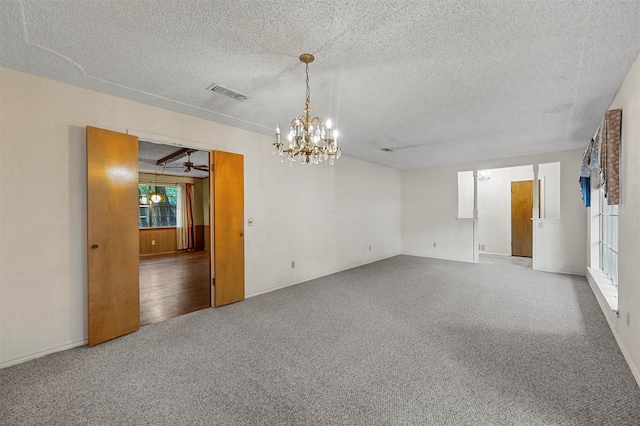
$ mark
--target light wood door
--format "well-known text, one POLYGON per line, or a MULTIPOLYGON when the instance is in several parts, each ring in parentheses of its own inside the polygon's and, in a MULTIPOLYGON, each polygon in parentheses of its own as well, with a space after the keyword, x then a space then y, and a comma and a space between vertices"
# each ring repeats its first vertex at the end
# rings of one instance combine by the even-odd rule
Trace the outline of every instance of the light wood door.
POLYGON ((87 245, 88 279, 88 325, 89 345, 92 346, 137 330, 140 326, 139 281, 138 191, 138 137, 128 135, 87 126, 87 245))
POLYGON ((213 233, 213 255, 214 259, 212 275, 215 280, 215 288, 213 305, 216 307, 244 300, 244 160, 242 155, 216 151, 212 151, 211 156, 211 163, 213 167, 212 187, 213 233))
POLYGON ((517 181, 511 182, 511 224, 512 256, 532 257, 532 245, 533 221, 531 220, 533 208, 533 180, 527 181, 517 181))

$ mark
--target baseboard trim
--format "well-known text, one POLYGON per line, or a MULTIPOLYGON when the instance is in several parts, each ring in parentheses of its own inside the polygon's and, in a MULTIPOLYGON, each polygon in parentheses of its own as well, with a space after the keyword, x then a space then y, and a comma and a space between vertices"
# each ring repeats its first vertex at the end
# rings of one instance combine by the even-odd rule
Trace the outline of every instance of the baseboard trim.
POLYGON ((48 355, 84 345, 88 344, 88 339, 83 339, 83 340, 74 342, 61 346, 49 349, 18 358, 0 363, 0 369, 1 369, 26 362, 35 359, 48 355))
POLYGON ((640 387, 640 372, 633 363, 629 354, 626 348, 622 342, 617 332, 608 318, 607 317, 607 321, 611 329, 615 339, 625 360, 627 363, 636 381, 638 386, 640 387))
POLYGON ((408 252, 404 252, 400 254, 403 255, 418 257, 435 259, 442 260, 452 261, 456 262, 475 263, 477 263, 472 260, 469 260, 457 259, 442 257, 433 256, 408 252))
MULTIPOLYGON (((83 340, 70 343, 60 346, 48 349, 10 360, 0 363, 0 369, 6 368, 48 355, 88 344, 88 339, 83 339, 83 340)), ((344 271, 368 264, 400 255, 400 253, 390 255, 370 260, 349 266, 323 274, 307 278, 297 281, 280 285, 248 294, 245 294, 245 298, 248 298, 302 283, 336 273, 344 271)))
POLYGON ((402 254, 400 253, 374 259, 336 270, 323 274, 306 278, 296 281, 288 283, 280 284, 270 288, 250 293, 245 294, 245 298, 248 298, 256 296, 285 288, 330 275, 376 262, 394 257, 402 254))
POLYGON ((562 274, 568 275, 572 275, 584 277, 587 275, 583 272, 565 271, 557 270, 541 269, 537 268, 533 270, 535 271, 544 272, 562 274))
MULTIPOLYGON (((402 255, 406 255, 419 257, 436 259, 453 261, 471 263, 476 263, 472 260, 466 260, 449 258, 443 257, 431 256, 422 254, 418 254, 407 252, 403 252, 402 255)), ((533 269, 536 271, 554 273, 580 276, 585 277, 585 272, 563 271, 558 270, 538 269, 533 269)), ((484 254, 498 255, 500 254, 494 253, 479 253, 484 254)), ((503 255, 506 256, 511 256, 509 255, 503 255)))
POLYGON ((618 315, 618 290, 607 276, 600 269, 588 267, 587 270, 587 278, 592 289, 593 292, 594 286, 598 288, 598 293, 604 298, 610 310, 611 311, 618 315))
POLYGON ((634 364, 626 348, 622 342, 616 330, 616 325, 613 320, 613 317, 618 318, 617 312, 611 309, 610 305, 596 282, 595 278, 591 275, 591 271, 588 271, 587 276, 587 280, 591 289, 608 324, 616 342, 639 387, 640 387, 640 370, 634 364))

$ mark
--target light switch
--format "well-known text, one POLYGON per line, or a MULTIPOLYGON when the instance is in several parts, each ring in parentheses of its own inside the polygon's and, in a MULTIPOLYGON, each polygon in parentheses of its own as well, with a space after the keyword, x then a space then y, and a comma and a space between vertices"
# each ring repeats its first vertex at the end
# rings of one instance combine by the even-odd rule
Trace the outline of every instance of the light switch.
POLYGON ((253 220, 252 218, 248 218, 248 226, 253 226, 254 222, 253 224, 253 220))

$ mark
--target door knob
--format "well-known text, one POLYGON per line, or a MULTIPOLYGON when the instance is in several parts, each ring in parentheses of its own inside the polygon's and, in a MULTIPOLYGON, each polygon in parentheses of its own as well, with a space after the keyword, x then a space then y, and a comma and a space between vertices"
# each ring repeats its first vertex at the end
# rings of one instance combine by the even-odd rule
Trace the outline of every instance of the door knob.
POLYGON ((94 244, 90 247, 93 249, 97 249, 98 247, 98 245, 96 244, 94 244))

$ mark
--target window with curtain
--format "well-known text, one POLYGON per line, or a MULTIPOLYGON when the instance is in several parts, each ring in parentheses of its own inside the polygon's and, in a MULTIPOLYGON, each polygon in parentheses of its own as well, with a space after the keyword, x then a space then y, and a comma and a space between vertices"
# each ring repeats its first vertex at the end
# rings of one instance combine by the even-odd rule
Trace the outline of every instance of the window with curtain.
MULTIPOLYGON (((611 282, 614 287, 618 287, 618 215, 621 196, 620 187, 621 141, 622 109, 616 109, 607 111, 600 126, 585 151, 582 161, 579 182, 585 206, 596 209, 591 217, 597 219, 599 256, 598 260, 600 269, 611 282), (592 182, 598 183, 592 186, 592 182)), ((595 239, 590 240, 595 243, 595 239)))
POLYGON ((139 184, 139 228, 169 227, 176 227, 176 211, 178 203, 178 192, 176 186, 139 184), (150 196, 154 191, 162 195, 163 200, 157 203, 150 202, 150 196))

